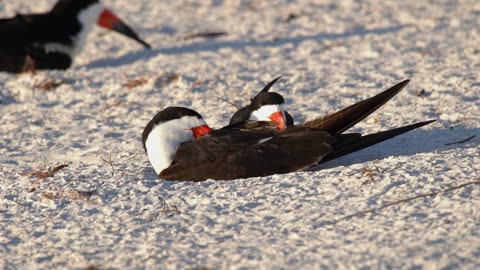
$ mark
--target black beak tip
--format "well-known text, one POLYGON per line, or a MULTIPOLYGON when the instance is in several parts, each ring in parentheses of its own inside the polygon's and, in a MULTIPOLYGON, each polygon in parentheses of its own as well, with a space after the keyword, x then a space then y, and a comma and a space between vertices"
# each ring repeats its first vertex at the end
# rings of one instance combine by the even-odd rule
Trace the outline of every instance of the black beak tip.
POLYGON ((117 24, 112 27, 112 30, 117 32, 134 40, 141 44, 147 49, 151 49, 151 45, 146 42, 139 37, 138 36, 130 27, 125 24, 121 23, 122 24, 117 24))
POLYGON ((144 47, 145 48, 149 50, 153 49, 152 48, 151 45, 144 41, 140 39, 137 41, 140 42, 144 47))
POLYGON ((145 49, 151 50, 151 45, 140 38, 135 34, 131 35, 130 38, 131 38, 141 44, 142 44, 145 49))

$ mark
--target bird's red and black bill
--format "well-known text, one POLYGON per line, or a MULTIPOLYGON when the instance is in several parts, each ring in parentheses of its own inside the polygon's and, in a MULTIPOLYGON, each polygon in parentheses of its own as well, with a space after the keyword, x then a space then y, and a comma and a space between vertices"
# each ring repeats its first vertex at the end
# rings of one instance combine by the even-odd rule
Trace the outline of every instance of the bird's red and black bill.
POLYGON ((214 130, 207 125, 203 125, 191 129, 193 133, 195 139, 196 139, 206 134, 207 134, 214 130))
POLYGON ((286 126, 285 118, 282 112, 278 111, 270 115, 269 118, 271 121, 277 123, 277 127, 280 131, 281 130, 286 128, 286 126))
POLYGON ((152 47, 147 43, 138 37, 138 35, 126 24, 111 11, 108 9, 104 9, 99 18, 97 22, 98 25, 107 29, 115 31, 128 37, 135 40, 140 43, 145 47, 149 49, 152 47))

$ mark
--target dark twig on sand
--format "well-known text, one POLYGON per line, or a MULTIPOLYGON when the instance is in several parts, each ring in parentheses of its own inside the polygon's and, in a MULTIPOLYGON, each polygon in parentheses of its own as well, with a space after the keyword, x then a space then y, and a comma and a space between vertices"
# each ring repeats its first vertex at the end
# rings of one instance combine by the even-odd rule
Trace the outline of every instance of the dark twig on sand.
POLYGON ((103 161, 107 163, 111 166, 112 171, 111 173, 111 177, 113 177, 115 173, 115 169, 112 161, 112 155, 110 152, 109 157, 109 158, 107 161, 105 158, 101 157, 99 158, 103 161))
POLYGON ((445 144, 447 146, 456 144, 460 144, 465 143, 471 140, 477 136, 475 135, 473 135, 463 140, 453 142, 445 144))
POLYGON ((38 179, 48 178, 49 177, 53 177, 56 172, 68 166, 69 165, 63 164, 53 168, 49 167, 46 172, 43 172, 39 170, 33 170, 29 172, 21 173, 19 173, 19 175, 24 176, 34 176, 38 179))
POLYGON ((480 184, 480 180, 478 178, 477 180, 470 182, 465 183, 458 186, 453 187, 446 189, 424 194, 420 194, 415 196, 403 199, 385 204, 377 208, 361 211, 348 215, 336 220, 329 224, 333 225, 346 220, 349 220, 355 217, 370 213, 373 213, 384 209, 388 207, 415 200, 421 198, 432 197, 442 193, 444 193, 460 189, 467 186, 476 184, 480 184))
POLYGON ((233 106, 237 109, 240 109, 241 107, 230 101, 224 98, 216 96, 217 95, 214 95, 212 96, 218 99, 228 103, 229 104, 233 106))
POLYGON ((97 202, 91 200, 91 197, 96 194, 97 190, 86 191, 63 189, 59 188, 61 189, 56 189, 53 191, 48 192, 41 194, 41 197, 45 199, 56 201, 61 200, 65 200, 71 202, 81 202, 79 201, 95 203, 97 202))
POLYGON ((229 33, 222 31, 209 31, 205 32, 201 32, 188 35, 184 37, 184 40, 187 40, 197 38, 215 38, 221 36, 227 35, 229 33))
POLYGON ((162 86, 167 86, 171 84, 179 82, 181 78, 180 75, 173 73, 168 73, 160 76, 156 79, 155 86, 159 87, 162 86))
POLYGON ((59 87, 60 86, 66 83, 67 82, 60 80, 51 79, 35 84, 32 88, 39 89, 46 91, 52 91, 59 87))
POLYGON ((166 200, 160 196, 158 197, 161 202, 160 213, 161 213, 167 216, 171 216, 181 214, 181 213, 175 205, 171 205, 167 204, 166 200))
POLYGON ((419 97, 426 95, 426 91, 423 89, 422 89, 416 93, 416 96, 419 97))
POLYGON ((143 85, 147 83, 148 82, 148 78, 144 76, 140 76, 140 77, 132 79, 130 79, 125 83, 121 86, 127 87, 128 89, 132 89, 143 85))

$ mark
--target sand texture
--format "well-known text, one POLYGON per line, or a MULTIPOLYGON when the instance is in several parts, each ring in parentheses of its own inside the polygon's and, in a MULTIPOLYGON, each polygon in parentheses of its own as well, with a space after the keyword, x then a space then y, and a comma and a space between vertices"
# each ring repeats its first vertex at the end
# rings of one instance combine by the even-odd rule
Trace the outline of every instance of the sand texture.
MULTIPOLYGON (((146 1, 108 0, 106 4, 135 29, 153 48, 149 51, 120 35, 95 28, 71 69, 18 75, 0 73, 0 269, 193 269, 480 269, 480 0, 441 1, 326 1, 304 0, 282 1, 146 1), (324 115, 369 97, 405 79, 413 80, 402 92, 378 111, 354 127, 353 132, 371 133, 434 118, 435 123, 308 171, 231 181, 207 181, 199 183, 167 182, 157 178, 142 148, 141 131, 156 112, 168 106, 188 106, 200 112, 212 127, 223 127, 236 109, 221 98, 243 105, 268 82, 283 73, 283 78, 272 88, 286 97, 286 108, 298 122, 324 115), (210 38, 194 36, 203 32, 226 32, 221 36, 210 38)), ((0 1, 0 16, 46 11, 55 0, 0 1)))

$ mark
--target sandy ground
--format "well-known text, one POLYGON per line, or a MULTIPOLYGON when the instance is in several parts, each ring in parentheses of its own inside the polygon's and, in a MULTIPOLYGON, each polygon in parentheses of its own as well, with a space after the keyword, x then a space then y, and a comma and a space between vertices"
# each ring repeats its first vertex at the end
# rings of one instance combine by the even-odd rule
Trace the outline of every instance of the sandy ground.
MULTIPOLYGON (((154 48, 150 51, 116 34, 96 29, 72 68, 65 72, 53 71, 22 75, 0 73, 0 269, 84 269, 89 266, 101 269, 182 269, 202 267, 206 269, 318 269, 322 268, 423 269, 480 269, 480 99, 480 2, 475 0, 455 1, 221 1, 143 1, 111 0, 105 2, 139 32, 154 48), (352 130, 368 133, 435 118, 436 123, 306 172, 230 181, 207 181, 200 183, 165 182, 157 179, 141 147, 141 132, 153 115, 164 107, 175 105, 192 107, 200 112, 212 127, 224 126, 235 109, 217 96, 242 105, 267 82, 282 73, 284 77, 273 89, 287 97, 287 108, 299 122, 323 115, 373 95, 404 79, 413 79, 408 87, 378 112, 352 130), (20 175, 33 170, 45 171, 63 164, 69 165, 46 178, 20 175), (224 31, 228 34, 214 39, 188 38, 193 34, 206 31, 224 31), (472 137, 468 142, 445 145, 472 137)), ((0 16, 8 16, 19 12, 44 11, 54 4, 52 0, 18 1, 0 1, 0 16)))

